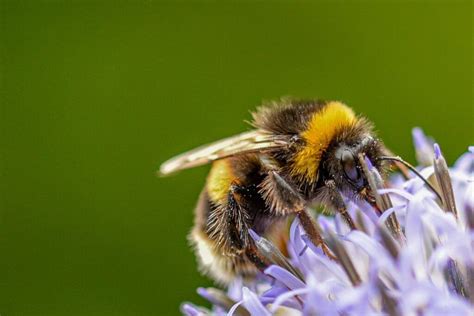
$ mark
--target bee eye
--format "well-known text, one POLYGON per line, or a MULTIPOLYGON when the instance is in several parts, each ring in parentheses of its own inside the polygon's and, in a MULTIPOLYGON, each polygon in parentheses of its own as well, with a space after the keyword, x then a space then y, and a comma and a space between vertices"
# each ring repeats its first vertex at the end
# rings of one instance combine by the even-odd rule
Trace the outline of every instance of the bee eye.
POLYGON ((350 151, 346 150, 342 153, 341 160, 345 175, 349 180, 356 181, 359 179, 360 175, 359 171, 356 164, 354 157, 350 151))

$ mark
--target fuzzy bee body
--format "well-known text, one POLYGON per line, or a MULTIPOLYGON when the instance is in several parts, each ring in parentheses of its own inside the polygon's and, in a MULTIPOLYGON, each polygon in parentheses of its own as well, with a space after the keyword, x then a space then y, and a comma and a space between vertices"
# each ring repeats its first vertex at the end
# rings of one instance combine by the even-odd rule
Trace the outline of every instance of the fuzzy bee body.
POLYGON ((246 252, 246 246, 249 242, 248 229, 251 228, 259 234, 267 235, 281 227, 282 218, 265 216, 269 211, 261 194, 259 187, 265 175, 255 155, 249 154, 244 156, 228 158, 214 162, 212 166, 204 189, 197 204, 195 214, 195 225, 190 235, 190 241, 194 246, 202 271, 220 282, 226 283, 230 281, 237 275, 249 278, 257 272, 257 268, 246 252))
MULTIPOLYGON (((202 271, 221 283, 228 283, 237 276, 251 277, 267 263, 259 255, 249 234, 250 229, 273 240, 277 244, 281 243, 287 217, 299 214, 311 203, 321 203, 341 213, 351 226, 350 218, 345 213, 344 196, 353 199, 370 199, 370 191, 356 156, 361 153, 373 160, 377 168, 381 168, 383 162, 376 159, 387 151, 382 143, 374 137, 371 124, 363 118, 357 117, 350 108, 339 102, 287 100, 261 107, 253 115, 253 130, 188 152, 164 163, 159 171, 163 174, 208 163, 213 163, 196 208, 195 225, 190 235, 202 271)), ((308 231, 314 230, 310 222, 302 220, 303 227, 308 231)), ((315 239, 315 243, 322 245, 322 239, 315 239)))

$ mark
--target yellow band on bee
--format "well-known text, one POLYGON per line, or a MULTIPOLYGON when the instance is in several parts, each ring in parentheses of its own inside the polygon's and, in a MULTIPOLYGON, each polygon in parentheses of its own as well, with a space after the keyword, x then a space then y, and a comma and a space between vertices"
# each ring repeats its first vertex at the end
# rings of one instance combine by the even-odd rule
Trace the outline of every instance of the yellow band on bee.
POLYGON ((339 102, 332 101, 325 105, 323 109, 313 115, 310 120, 308 127, 301 135, 305 142, 305 146, 296 156, 293 167, 292 174, 296 176, 301 176, 311 181, 317 180, 317 172, 322 155, 327 148, 334 137, 342 128, 353 125, 357 119, 353 111, 347 106, 339 102))
POLYGON ((209 174, 207 180, 207 188, 209 197, 212 202, 217 203, 225 203, 227 199, 230 188, 232 184, 236 179, 236 178, 228 160, 224 159, 222 160, 218 160, 213 163, 209 174))

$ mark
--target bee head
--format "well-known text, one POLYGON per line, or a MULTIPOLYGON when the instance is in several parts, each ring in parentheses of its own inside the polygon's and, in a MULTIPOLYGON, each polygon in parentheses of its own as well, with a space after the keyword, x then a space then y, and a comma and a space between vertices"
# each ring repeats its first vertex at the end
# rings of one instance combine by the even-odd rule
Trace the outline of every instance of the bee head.
POLYGON ((370 190, 369 184, 362 167, 358 158, 360 154, 368 158, 383 176, 385 173, 385 162, 379 159, 386 153, 385 148, 381 141, 368 134, 362 134, 360 137, 346 138, 345 141, 337 142, 328 153, 327 159, 324 160, 326 173, 324 178, 333 180, 343 194, 351 198, 356 198, 366 200, 372 200, 373 196, 370 190))

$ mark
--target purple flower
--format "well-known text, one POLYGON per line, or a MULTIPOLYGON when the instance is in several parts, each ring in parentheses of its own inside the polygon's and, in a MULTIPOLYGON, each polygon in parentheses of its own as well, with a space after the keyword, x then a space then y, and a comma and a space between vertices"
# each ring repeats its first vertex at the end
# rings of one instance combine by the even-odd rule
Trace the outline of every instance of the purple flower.
MULTIPOLYGON (((329 259, 320 249, 312 244, 296 218, 291 225, 288 247, 289 259, 269 267, 250 284, 243 284, 241 280, 236 280, 225 292, 217 289, 199 289, 198 293, 213 304, 211 311, 188 303, 182 305, 181 310, 186 315, 420 315, 474 315, 474 147, 460 157, 449 170, 439 146, 426 137, 420 129, 415 129, 413 133, 416 150, 420 165, 418 171, 435 185, 438 194, 434 194, 417 176, 404 181, 397 175, 392 178, 387 187, 382 183, 376 169, 371 167, 371 162, 367 160, 365 167, 377 192, 377 205, 385 211, 380 216, 375 213, 371 206, 348 201, 348 210, 359 229, 351 231, 339 215, 332 217, 319 215, 317 219, 329 248, 338 255, 339 261, 329 259)), ((270 242, 252 232, 252 238, 267 249, 272 249, 270 242)))

